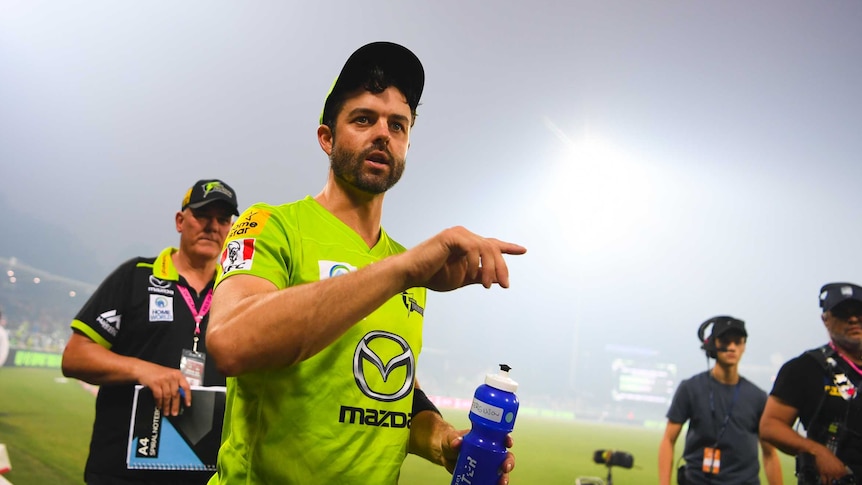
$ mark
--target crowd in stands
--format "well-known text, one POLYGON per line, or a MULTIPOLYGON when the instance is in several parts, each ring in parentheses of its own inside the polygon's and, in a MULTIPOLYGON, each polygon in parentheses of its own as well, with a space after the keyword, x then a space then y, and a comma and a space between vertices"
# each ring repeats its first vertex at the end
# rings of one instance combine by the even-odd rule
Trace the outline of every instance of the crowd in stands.
POLYGON ((44 351, 57 353, 61 353, 71 333, 69 324, 92 291, 90 286, 82 283, 78 284, 64 280, 37 276, 32 272, 20 269, 3 267, 3 272, 0 276, 0 313, 2 313, 2 322, 8 334, 10 348, 44 351))

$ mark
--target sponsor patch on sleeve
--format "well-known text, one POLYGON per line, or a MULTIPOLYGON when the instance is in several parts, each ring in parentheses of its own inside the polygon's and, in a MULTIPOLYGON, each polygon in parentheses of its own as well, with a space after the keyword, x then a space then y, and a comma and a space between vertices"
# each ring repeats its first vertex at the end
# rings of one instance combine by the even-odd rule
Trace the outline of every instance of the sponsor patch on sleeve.
POLYGON ((357 268, 347 263, 322 260, 318 260, 320 270, 319 277, 322 280, 345 274, 352 271, 356 271, 357 268))
POLYGON ((255 249, 255 238, 249 238, 247 239, 238 239, 229 241, 225 247, 220 260, 224 275, 235 270, 250 270, 252 266, 255 249))
POLYGON ((265 223, 269 219, 271 212, 258 208, 252 207, 243 212, 239 218, 234 223, 227 237, 228 240, 240 237, 249 237, 259 235, 265 223))

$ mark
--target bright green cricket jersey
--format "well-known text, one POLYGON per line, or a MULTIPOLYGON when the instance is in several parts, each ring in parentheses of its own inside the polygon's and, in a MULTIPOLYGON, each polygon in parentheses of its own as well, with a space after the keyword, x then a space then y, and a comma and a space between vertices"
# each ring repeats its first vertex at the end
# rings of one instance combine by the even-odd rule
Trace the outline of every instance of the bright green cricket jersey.
MULTIPOLYGON (((227 404, 222 443, 218 459, 218 475, 209 483, 232 484, 396 484, 407 450, 416 364, 422 345, 422 329, 426 290, 418 287, 396 295, 320 353, 291 367, 270 371, 253 372, 227 380, 227 404)), ((382 231, 379 242, 370 250, 361 237, 310 197, 306 199, 280 206, 254 204, 239 217, 228 236, 221 260, 223 271, 217 283, 235 274, 251 274, 267 279, 281 289, 344 274, 406 250, 382 231)))

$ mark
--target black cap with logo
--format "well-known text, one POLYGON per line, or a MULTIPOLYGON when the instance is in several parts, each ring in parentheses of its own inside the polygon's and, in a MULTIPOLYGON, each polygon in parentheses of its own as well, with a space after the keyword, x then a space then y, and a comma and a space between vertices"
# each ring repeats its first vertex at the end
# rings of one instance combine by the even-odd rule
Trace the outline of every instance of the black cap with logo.
POLYGON ((820 306, 824 312, 831 311, 835 306, 848 300, 854 300, 862 303, 862 287, 851 283, 828 283, 821 287, 819 300, 820 306))
POLYGON ((218 179, 207 179, 197 181, 194 185, 187 190, 182 202, 181 210, 188 208, 196 209, 215 201, 223 201, 229 205, 233 214, 238 217, 238 204, 235 192, 230 186, 218 179))
POLYGON ((747 337, 747 333, 744 321, 728 316, 720 316, 713 319, 712 318, 713 324, 711 335, 714 339, 728 333, 734 333, 742 336, 747 337))

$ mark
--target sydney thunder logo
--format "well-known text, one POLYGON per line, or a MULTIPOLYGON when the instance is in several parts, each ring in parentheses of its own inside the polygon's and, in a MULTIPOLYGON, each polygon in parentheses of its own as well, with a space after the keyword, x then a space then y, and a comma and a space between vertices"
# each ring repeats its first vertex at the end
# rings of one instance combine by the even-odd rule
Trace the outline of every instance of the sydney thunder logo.
POLYGON ((233 197, 233 193, 219 182, 215 181, 206 183, 201 186, 204 192, 203 198, 207 198, 211 192, 218 192, 222 193, 231 198, 233 197))

